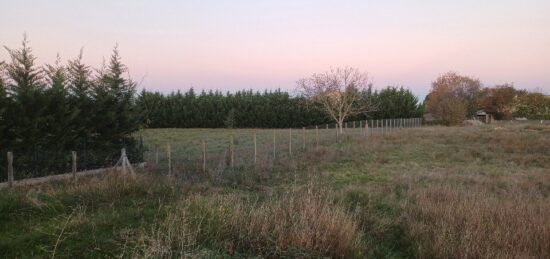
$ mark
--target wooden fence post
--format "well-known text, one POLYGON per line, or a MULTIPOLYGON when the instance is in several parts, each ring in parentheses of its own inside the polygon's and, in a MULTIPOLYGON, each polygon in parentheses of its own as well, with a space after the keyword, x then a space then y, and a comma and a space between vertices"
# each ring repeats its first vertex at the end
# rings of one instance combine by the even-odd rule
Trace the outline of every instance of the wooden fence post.
POLYGON ((8 184, 9 188, 13 188, 14 177, 13 162, 13 153, 11 152, 7 152, 8 173, 8 184))
POLYGON ((289 154, 291 158, 292 156, 292 128, 289 128, 289 154))
POLYGON ((273 157, 275 161, 276 155, 276 133, 274 128, 273 131, 273 157))
POLYGON ((234 139, 233 135, 230 135, 230 165, 232 169, 234 166, 234 139))
POLYGON ((254 165, 258 164, 257 163, 257 134, 255 131, 253 136, 254 152, 254 165))
POLYGON ((329 127, 329 124, 326 124, 326 128, 328 131, 329 127))
POLYGON ((202 140, 201 143, 201 150, 202 156, 201 154, 202 160, 202 172, 205 173, 206 171, 206 144, 205 140, 202 140))
POLYGON ((316 133, 315 138, 315 147, 318 148, 319 140, 319 130, 317 125, 315 129, 315 135, 316 133))
POLYGON ((352 124, 353 129, 357 128, 355 126, 355 121, 353 121, 352 124))
POLYGON ((76 183, 77 181, 76 170, 77 172, 77 155, 76 151, 71 151, 72 163, 72 170, 73 182, 76 183))
POLYGON ((368 129, 369 127, 371 131, 366 133, 369 134, 369 132, 371 136, 373 134, 371 133, 374 127, 373 120, 370 120, 370 126, 369 124, 369 120, 366 121, 366 122, 368 129))
POLYGON ((360 120, 359 123, 360 132, 362 133, 363 131, 362 120, 360 120))
POLYGON ((125 162, 126 154, 126 150, 127 149, 123 148, 121 150, 121 162, 123 174, 126 174, 127 172, 127 166, 125 162))
POLYGON ((158 166, 159 160, 159 153, 158 148, 156 148, 155 159, 155 165, 158 166))
POLYGON ((171 163, 171 147, 170 143, 167 143, 167 151, 168 167, 168 176, 170 177, 172 176, 171 163))
POLYGON ((306 129, 304 126, 302 129, 303 146, 303 151, 307 150, 306 149, 306 129))

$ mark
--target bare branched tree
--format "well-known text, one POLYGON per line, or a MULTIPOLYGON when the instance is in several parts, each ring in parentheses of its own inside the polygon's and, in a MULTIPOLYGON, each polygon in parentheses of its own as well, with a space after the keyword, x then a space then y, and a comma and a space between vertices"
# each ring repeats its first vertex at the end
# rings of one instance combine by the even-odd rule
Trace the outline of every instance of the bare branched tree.
POLYGON ((375 110, 372 100, 365 100, 367 95, 363 94, 371 85, 369 82, 368 74, 362 72, 355 68, 347 67, 345 68, 337 68, 321 74, 313 74, 311 77, 302 79, 297 82, 298 87, 298 91, 312 102, 321 104, 325 112, 337 123, 340 133, 343 133, 343 123, 347 117, 357 114, 366 113, 375 110))

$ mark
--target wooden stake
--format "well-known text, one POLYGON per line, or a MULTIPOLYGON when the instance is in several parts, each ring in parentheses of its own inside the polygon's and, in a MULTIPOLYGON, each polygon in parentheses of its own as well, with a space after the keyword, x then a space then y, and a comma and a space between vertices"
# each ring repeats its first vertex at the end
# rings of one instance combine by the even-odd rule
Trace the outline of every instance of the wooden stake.
POLYGON ((255 131, 253 136, 254 148, 254 163, 256 166, 257 162, 257 134, 255 131))
POLYGON ((232 169, 234 166, 234 139, 233 135, 230 135, 230 165, 232 169))
POLYGON ((205 140, 202 140, 201 143, 201 150, 202 156, 201 154, 202 160, 202 172, 205 173, 206 171, 206 144, 205 140))
POLYGON ((302 129, 303 145, 303 149, 305 152, 306 148, 306 130, 304 126, 302 129))
POLYGON ((11 152, 7 152, 8 173, 8 184, 9 188, 13 188, 14 177, 13 162, 13 153, 11 152))
POLYGON ((167 143, 167 150, 168 166, 168 176, 170 177, 172 176, 171 163, 171 147, 170 143, 167 143))
POLYGON ((319 139, 319 131, 318 126, 316 126, 315 145, 316 149, 318 147, 319 139))
POLYGON ((273 157, 275 160, 276 156, 276 133, 274 128, 273 130, 273 157))
POLYGON ((121 151, 121 162, 123 174, 126 174, 127 172, 127 164, 125 163, 126 161, 125 162, 126 156, 126 152, 125 148, 122 148, 121 151))
POLYGON ((155 165, 158 166, 159 160, 159 152, 157 147, 156 152, 155 161, 155 165))
POLYGON ((76 183, 77 181, 76 170, 77 172, 77 155, 76 151, 71 151, 72 163, 72 170, 73 182, 76 183))
POLYGON ((289 156, 292 157, 292 128, 289 128, 289 156))

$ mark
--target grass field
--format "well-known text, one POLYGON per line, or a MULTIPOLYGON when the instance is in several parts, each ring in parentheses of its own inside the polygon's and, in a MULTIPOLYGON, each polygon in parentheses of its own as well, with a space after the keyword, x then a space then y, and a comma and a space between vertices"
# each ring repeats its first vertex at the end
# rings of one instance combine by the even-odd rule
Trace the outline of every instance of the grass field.
MULTIPOLYGON (((0 192, 0 257, 149 257, 274 257, 407 258, 411 257, 446 258, 550 258, 550 130, 550 126, 531 124, 493 124, 476 127, 431 127, 401 130, 386 135, 374 134, 366 138, 358 132, 348 133, 337 144, 333 130, 322 131, 321 146, 297 152, 302 145, 300 131, 293 132, 293 142, 296 149, 292 158, 288 156, 288 142, 283 142, 289 131, 277 130, 277 160, 270 159, 272 131, 266 130, 257 131, 261 161, 254 165, 250 156, 253 130, 152 129, 141 132, 149 149, 147 157, 150 165, 134 179, 116 172, 101 178, 82 179, 77 186, 70 183, 58 183, 0 192), (166 178, 165 157, 161 157, 158 165, 152 165, 156 151, 170 141, 172 147, 175 178, 166 178), (189 165, 192 161, 200 161, 198 145, 202 139, 207 139, 208 172, 198 172, 189 165), (227 169, 226 157, 229 134, 234 135, 240 165, 227 169)), ((312 147, 313 133, 308 132, 307 147, 312 147)))

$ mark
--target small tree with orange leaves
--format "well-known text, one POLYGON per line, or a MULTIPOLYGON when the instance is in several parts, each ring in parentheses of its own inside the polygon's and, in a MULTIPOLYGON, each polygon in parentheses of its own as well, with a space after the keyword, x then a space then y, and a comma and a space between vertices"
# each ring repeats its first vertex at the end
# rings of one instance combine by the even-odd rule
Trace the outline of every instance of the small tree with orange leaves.
POLYGON ((505 84, 501 85, 498 85, 493 88, 487 88, 483 89, 481 102, 480 105, 484 110, 493 114, 497 120, 505 119, 511 119, 514 108, 514 100, 520 95, 526 94, 522 91, 519 91, 514 88, 512 84, 505 84))
POLYGON ((481 84, 479 80, 469 77, 459 75, 453 72, 449 72, 437 78, 432 84, 432 89, 426 100, 426 112, 431 113, 439 120, 446 125, 456 125, 461 123, 467 117, 473 116, 478 108, 479 99, 481 90, 481 84))

